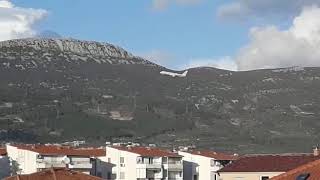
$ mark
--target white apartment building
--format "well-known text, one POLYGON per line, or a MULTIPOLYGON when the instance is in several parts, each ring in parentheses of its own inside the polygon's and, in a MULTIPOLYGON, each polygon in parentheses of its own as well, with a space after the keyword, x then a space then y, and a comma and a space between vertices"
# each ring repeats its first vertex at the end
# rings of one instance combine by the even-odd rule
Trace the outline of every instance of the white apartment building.
POLYGON ((15 164, 18 170, 17 174, 28 174, 38 172, 52 167, 57 168, 61 167, 70 169, 97 176, 102 176, 102 172, 97 171, 99 163, 99 157, 105 157, 105 149, 85 148, 76 148, 60 146, 46 145, 13 145, 7 144, 6 147, 8 156, 11 162, 11 165, 15 164))
POLYGON ((184 173, 183 179, 186 180, 218 180, 218 175, 217 171, 224 167, 224 166, 237 159, 239 157, 236 155, 230 155, 216 152, 212 151, 198 151, 195 150, 191 151, 179 151, 179 155, 183 156, 183 165, 184 170, 183 175, 184 173))
POLYGON ((172 152, 153 147, 131 147, 116 146, 112 147, 106 147, 107 161, 111 167, 111 172, 108 172, 108 178, 106 179, 113 180, 183 180, 183 169, 182 156, 172 152))

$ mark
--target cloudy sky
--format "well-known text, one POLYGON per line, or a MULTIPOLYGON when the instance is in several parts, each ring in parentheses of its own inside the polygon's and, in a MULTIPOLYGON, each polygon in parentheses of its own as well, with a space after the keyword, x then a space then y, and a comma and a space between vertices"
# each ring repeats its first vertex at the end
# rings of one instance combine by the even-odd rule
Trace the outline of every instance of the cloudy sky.
POLYGON ((58 0, 47 1, 33 0, 0 0, 0 40, 37 36, 43 32, 48 35, 57 33, 64 37, 69 37, 87 40, 105 41, 121 46, 135 54, 142 56, 167 67, 174 69, 181 69, 199 66, 212 66, 224 69, 237 70, 245 70, 299 66, 320 66, 320 13, 320 0, 141 0, 137 1, 129 0, 78 0, 74 1, 58 0))

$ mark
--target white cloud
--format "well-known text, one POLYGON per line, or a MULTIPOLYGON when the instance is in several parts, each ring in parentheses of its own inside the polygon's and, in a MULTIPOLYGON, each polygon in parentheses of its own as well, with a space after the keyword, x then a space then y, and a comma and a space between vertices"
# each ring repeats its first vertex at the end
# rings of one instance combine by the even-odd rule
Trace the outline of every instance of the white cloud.
POLYGON ((239 68, 237 68, 237 64, 229 57, 222 57, 224 58, 216 59, 194 59, 190 60, 187 64, 180 68, 183 69, 199 67, 213 67, 221 69, 232 70, 230 71, 235 71, 239 68))
POLYGON ((170 0, 153 0, 152 3, 152 8, 157 11, 161 11, 166 9, 169 5, 170 4, 170 0))
POLYGON ((319 49, 320 45, 320 8, 313 6, 314 7, 305 8, 300 15, 295 18, 291 27, 286 30, 281 30, 275 26, 270 26, 262 28, 252 28, 250 35, 250 41, 248 45, 241 49, 238 55, 234 58, 237 64, 239 70, 247 70, 267 68, 274 68, 296 66, 320 66, 320 53, 319 49))
POLYGON ((303 7, 315 5, 320 5, 320 0, 234 0, 231 2, 223 5, 219 7, 217 13, 219 17, 230 19, 242 19, 265 18, 272 18, 279 19, 280 16, 286 17, 291 16, 289 17, 295 16, 300 13, 303 7))
POLYGON ((33 25, 44 18, 47 14, 46 10, 39 9, 25 8, 17 7, 9 1, 5 0, 0 0, 0 41, 18 38, 30 37, 35 35, 36 33, 34 29, 33 30, 33 25))
POLYGON ((298 16, 294 18, 291 26, 284 30, 280 29, 276 26, 256 27, 252 28, 249 35, 250 39, 249 43, 247 45, 240 49, 236 56, 217 59, 194 59, 189 61, 183 68, 197 67, 204 66, 209 66, 223 69, 234 70, 250 70, 272 68, 291 67, 295 66, 308 67, 320 66, 320 53, 319 49, 320 45, 320 8, 316 6, 305 7, 298 16))
POLYGON ((152 8, 157 11, 162 11, 166 9, 171 5, 175 4, 179 6, 186 6, 195 5, 200 3, 204 0, 152 0, 152 8))

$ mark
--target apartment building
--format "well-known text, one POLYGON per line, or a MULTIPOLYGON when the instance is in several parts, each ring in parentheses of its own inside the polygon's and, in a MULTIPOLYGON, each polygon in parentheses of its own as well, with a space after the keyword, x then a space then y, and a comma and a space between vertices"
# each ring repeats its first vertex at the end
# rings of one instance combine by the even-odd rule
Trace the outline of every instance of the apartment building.
POLYGON ((107 161, 111 167, 111 171, 107 173, 109 174, 107 179, 116 180, 183 180, 183 169, 182 156, 172 152, 153 147, 134 147, 115 146, 111 147, 106 147, 107 161))
POLYGON ((269 155, 250 155, 242 157, 231 164, 230 164, 218 171, 219 173, 219 180, 264 180, 271 179, 274 177, 294 169, 298 167, 306 164, 320 159, 320 156, 316 156, 312 154, 273 154, 269 155))
POLYGON ((239 158, 238 157, 237 155, 233 155, 206 150, 193 150, 191 151, 179 151, 179 155, 183 156, 184 176, 184 180, 218 180, 218 176, 217 171, 219 170, 231 162, 239 158))
POLYGON ((100 162, 99 158, 105 157, 105 149, 93 148, 75 148, 62 146, 50 145, 13 145, 7 144, 6 147, 8 156, 11 162, 11 166, 16 166, 17 174, 28 174, 37 172, 45 170, 52 167, 57 168, 66 168, 84 173, 93 175, 98 176, 102 176, 102 172, 97 171, 100 162))

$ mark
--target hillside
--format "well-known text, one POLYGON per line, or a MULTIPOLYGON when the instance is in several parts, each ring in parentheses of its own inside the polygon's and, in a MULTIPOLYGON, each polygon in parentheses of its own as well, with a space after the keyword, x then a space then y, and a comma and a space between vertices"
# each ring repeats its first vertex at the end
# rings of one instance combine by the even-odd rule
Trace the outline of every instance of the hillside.
POLYGON ((121 140, 160 144, 167 147, 174 145, 195 145, 200 147, 243 152, 285 152, 290 151, 305 152, 310 151, 311 147, 319 143, 320 135, 318 131, 320 127, 319 111, 320 68, 290 68, 241 72, 234 72, 210 68, 200 68, 190 69, 186 77, 172 77, 160 74, 160 71, 172 71, 133 55, 122 49, 111 44, 67 39, 20 39, 0 42, 0 141, 37 142, 52 142, 84 139, 92 143, 102 143, 108 140, 121 140))

